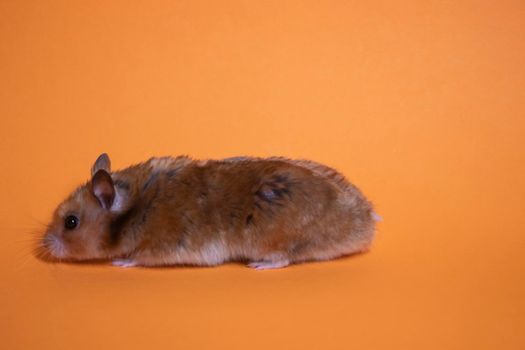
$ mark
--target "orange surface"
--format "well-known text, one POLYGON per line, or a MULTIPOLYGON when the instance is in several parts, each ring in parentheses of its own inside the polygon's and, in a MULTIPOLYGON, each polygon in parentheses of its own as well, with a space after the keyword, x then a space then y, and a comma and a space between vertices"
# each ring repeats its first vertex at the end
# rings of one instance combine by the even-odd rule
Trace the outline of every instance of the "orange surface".
POLYGON ((525 181, 525 5, 524 1, 284 1, 6 1, 0 1, 0 145, 1 149, 0 338, 2 349, 460 349, 525 349, 525 181), (187 153, 200 159, 241 155, 280 155, 314 159, 339 168, 374 201, 383 218, 373 250, 368 254, 325 263, 306 264, 276 271, 254 271, 234 263, 215 268, 123 269, 97 265, 52 265, 35 260, 30 254, 31 232, 41 230, 55 206, 75 185, 88 178, 90 165, 101 151, 109 152, 117 169, 156 155, 187 153))

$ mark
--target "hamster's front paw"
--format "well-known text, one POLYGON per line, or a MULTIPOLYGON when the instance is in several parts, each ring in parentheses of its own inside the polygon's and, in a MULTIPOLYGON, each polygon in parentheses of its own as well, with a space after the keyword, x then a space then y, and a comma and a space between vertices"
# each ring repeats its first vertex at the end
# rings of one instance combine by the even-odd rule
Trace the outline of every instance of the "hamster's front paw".
POLYGON ((137 262, 131 259, 116 259, 112 261, 112 265, 125 268, 134 267, 138 265, 137 262))

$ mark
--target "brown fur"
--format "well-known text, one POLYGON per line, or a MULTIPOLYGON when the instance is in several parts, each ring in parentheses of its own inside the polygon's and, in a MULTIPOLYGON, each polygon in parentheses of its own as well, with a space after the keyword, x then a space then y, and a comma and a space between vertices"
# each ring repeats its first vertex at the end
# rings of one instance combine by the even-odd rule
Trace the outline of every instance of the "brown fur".
POLYGON ((108 259, 125 259, 123 265, 153 266, 182 264, 201 265, 216 265, 228 261, 249 261, 256 268, 273 268, 299 262, 329 259, 366 250, 373 240, 374 226, 372 207, 360 191, 335 170, 312 161, 270 157, 266 159, 243 157, 220 160, 194 161, 187 157, 153 158, 143 163, 111 173, 109 157, 102 154, 92 168, 92 176, 98 180, 81 186, 57 208, 48 232, 43 236, 42 245, 52 257, 69 260, 108 259), (80 224, 73 230, 64 229, 64 220, 69 215, 78 216, 80 224))

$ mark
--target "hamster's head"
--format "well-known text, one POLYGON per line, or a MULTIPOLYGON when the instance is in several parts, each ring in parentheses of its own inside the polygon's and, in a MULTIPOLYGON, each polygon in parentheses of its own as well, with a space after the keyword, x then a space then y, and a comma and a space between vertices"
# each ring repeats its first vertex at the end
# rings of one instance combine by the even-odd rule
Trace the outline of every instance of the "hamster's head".
POLYGON ((110 174, 110 160, 106 154, 102 154, 92 167, 92 179, 76 189, 55 210, 50 224, 40 243, 38 252, 41 257, 48 260, 58 260, 75 261, 101 259, 108 258, 111 253, 108 242, 111 238, 111 224, 118 214, 115 210, 117 192, 110 174))

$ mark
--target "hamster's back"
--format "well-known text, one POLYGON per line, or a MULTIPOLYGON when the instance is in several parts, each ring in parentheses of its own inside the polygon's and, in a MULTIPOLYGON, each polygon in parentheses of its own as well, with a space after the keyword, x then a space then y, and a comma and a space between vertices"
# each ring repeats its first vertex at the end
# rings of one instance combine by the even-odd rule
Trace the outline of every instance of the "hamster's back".
POLYGON ((229 232, 227 243, 235 257, 253 259, 255 256, 262 259, 266 255, 275 251, 285 252, 292 261, 327 259, 337 256, 366 250, 373 239, 374 223, 371 215, 372 207, 360 191, 335 170, 315 162, 282 158, 256 159, 242 158, 233 160, 217 161, 207 161, 188 169, 194 178, 199 178, 207 192, 207 200, 202 202, 202 211, 209 214, 206 216, 217 220, 209 226, 220 227, 223 232, 229 232))

